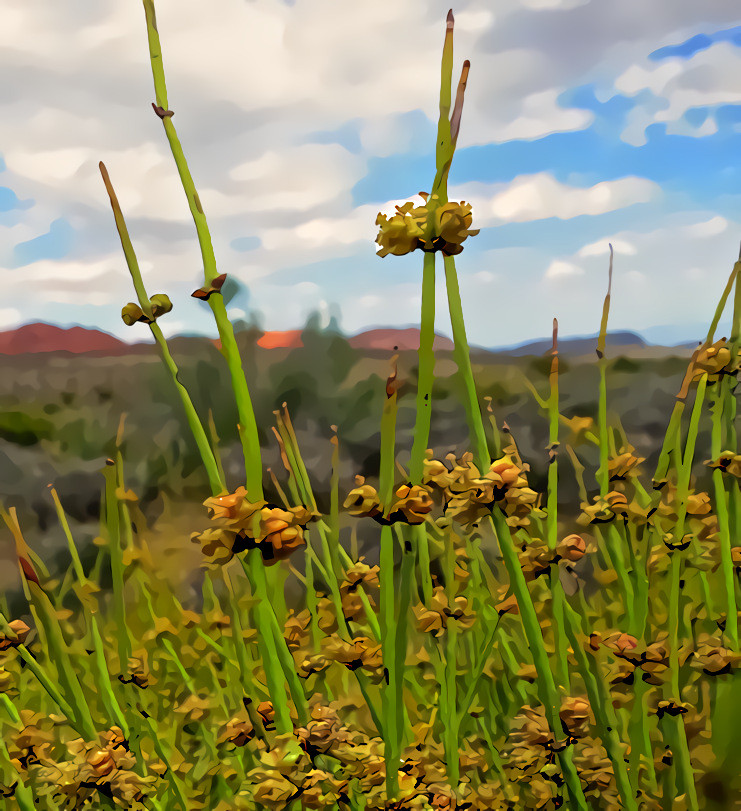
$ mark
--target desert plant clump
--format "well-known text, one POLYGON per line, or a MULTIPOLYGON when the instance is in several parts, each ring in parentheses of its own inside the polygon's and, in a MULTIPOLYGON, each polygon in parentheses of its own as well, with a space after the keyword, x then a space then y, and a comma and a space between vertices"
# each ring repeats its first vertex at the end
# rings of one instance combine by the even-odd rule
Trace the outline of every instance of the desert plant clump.
POLYGON ((460 127, 469 63, 465 63, 453 98, 453 14, 446 19, 435 177, 421 207, 409 202, 377 218, 380 257, 422 251, 422 296, 414 436, 407 467, 400 465, 397 442, 399 356, 394 356, 383 393, 378 470, 341 493, 337 432, 330 439, 332 475, 329 505, 321 508, 287 406, 274 413, 283 477, 264 469, 254 410, 223 294, 208 226, 170 111, 153 0, 144 0, 156 104, 195 222, 204 260, 204 284, 192 294, 212 310, 237 409, 245 471, 227 482, 216 436, 196 409, 157 320, 173 307, 165 293, 148 297, 111 177, 100 167, 137 298, 121 314, 128 326, 150 329, 169 381, 177 392, 210 489, 190 539, 201 556, 197 593, 176 595, 150 554, 147 525, 133 515, 137 495, 126 486, 121 436, 104 467, 98 558, 92 567, 84 565, 57 491, 49 490, 69 554, 68 569, 57 577, 28 545, 14 508, 0 513, 16 552, 26 609, 12 613, 7 600, 0 601, 0 788, 8 808, 57 810, 83 808, 389 811, 489 811, 493 809, 642 809, 739 807, 740 654, 738 644, 741 498, 735 391, 741 335, 741 262, 735 263, 707 336, 690 361, 654 468, 608 414, 606 338, 614 258, 596 347, 599 381, 597 416, 564 418, 561 412, 557 321, 549 354, 547 391, 529 385, 549 425, 544 459, 523 459, 511 430, 498 424, 490 399, 484 409, 470 359, 455 262, 475 220, 470 205, 447 199, 447 183, 460 127), (471 450, 446 454, 429 447, 434 373, 435 275, 442 261, 471 450), (344 541, 360 526, 377 540, 377 560, 344 541), (559 503, 559 481, 575 476, 580 496, 570 511, 559 503), (716 342, 715 329, 733 292, 733 333, 716 342), (542 486, 530 465, 548 467, 542 486))

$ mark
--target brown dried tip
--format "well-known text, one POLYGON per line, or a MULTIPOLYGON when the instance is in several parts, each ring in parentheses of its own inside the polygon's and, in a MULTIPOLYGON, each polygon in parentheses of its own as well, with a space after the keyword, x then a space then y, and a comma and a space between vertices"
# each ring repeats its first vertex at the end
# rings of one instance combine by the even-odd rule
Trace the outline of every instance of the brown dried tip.
POLYGON ((193 292, 190 296, 206 301, 215 293, 220 293, 227 277, 226 272, 214 278, 209 286, 200 288, 193 292))
POLYGON ((450 122, 451 136, 453 142, 456 142, 459 133, 466 86, 470 67, 470 60, 465 60, 463 64, 461 75, 457 89, 455 102, 450 122))
POLYGON ((35 583, 40 586, 39 580, 34 568, 29 560, 28 561, 25 557, 19 556, 19 562, 24 575, 27 581, 35 583))
POLYGON ((154 111, 159 118, 164 120, 165 118, 174 116, 174 112, 170 110, 166 110, 162 107, 152 103, 152 107, 154 111))
POLYGON ((387 380, 386 387, 386 394, 389 399, 397 392, 397 384, 396 382, 398 371, 396 364, 399 355, 394 355, 392 359, 393 369, 387 380))
POLYGON ((454 24, 454 18, 453 11, 454 10, 450 9, 447 15, 446 22, 448 28, 452 28, 454 24))

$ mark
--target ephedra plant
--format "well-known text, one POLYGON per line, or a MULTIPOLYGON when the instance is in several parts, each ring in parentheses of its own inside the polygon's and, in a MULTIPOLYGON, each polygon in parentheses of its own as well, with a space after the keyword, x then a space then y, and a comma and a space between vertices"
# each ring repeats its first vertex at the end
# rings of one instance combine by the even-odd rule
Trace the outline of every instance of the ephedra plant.
POLYGON ((287 408, 277 412, 273 431, 284 464, 283 478, 263 468, 257 426, 205 216, 169 108, 153 0, 143 0, 155 90, 154 112, 161 120, 192 212, 203 257, 204 283, 193 293, 213 311, 238 410, 244 481, 226 482, 215 433, 193 406, 158 322, 173 306, 166 294, 148 294, 109 173, 100 166, 137 298, 122 309, 126 324, 147 324, 178 392, 211 489, 202 524, 192 532, 203 554, 202 594, 190 604, 180 603, 153 564, 135 494, 126 487, 121 447, 106 465, 99 554, 93 570, 85 571, 57 491, 50 491, 70 551, 70 568, 60 582, 25 542, 14 508, 2 514, 15 543, 30 617, 0 616, 0 760, 5 803, 15 808, 266 809, 648 809, 737 807, 741 710, 738 673, 739 485, 741 466, 735 423, 741 320, 740 263, 735 264, 704 342, 693 354, 671 415, 656 469, 647 468, 619 424, 608 423, 606 339, 613 265, 598 338, 599 404, 597 419, 567 420, 560 414, 558 332, 555 320, 547 392, 530 387, 549 423, 547 490, 535 492, 515 439, 477 388, 469 356, 456 265, 474 221, 470 205, 448 199, 447 184, 462 118, 468 61, 453 94, 453 14, 446 19, 435 176, 421 206, 409 202, 378 218, 380 256, 422 252, 422 303, 414 436, 407 470, 397 462, 398 357, 386 382, 378 476, 340 494, 339 435, 330 436, 332 485, 329 514, 321 514, 287 408), (428 446, 433 412, 435 275, 443 271, 472 450, 443 458, 428 446), (377 528, 380 552, 377 565, 340 541, 359 521, 377 528), (576 477, 582 502, 559 516, 559 478, 576 477), (577 423, 579 440, 598 449, 599 467, 588 471, 573 436, 564 441, 563 425, 577 423), (732 297, 732 336, 715 341, 716 327, 732 297), (287 609, 287 578, 304 597, 300 609, 287 609), (711 448, 697 448, 701 428, 709 430, 711 448), (110 574, 109 594, 98 584, 110 574))

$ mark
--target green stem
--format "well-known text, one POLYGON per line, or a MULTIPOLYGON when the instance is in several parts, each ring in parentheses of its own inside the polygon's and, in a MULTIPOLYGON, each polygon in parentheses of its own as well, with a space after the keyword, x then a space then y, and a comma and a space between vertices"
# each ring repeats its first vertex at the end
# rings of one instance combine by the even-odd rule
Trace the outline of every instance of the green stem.
POLYGON ((465 396, 464 402, 470 434, 474 445, 474 458, 482 474, 488 470, 491 463, 482 416, 478 401, 468 346, 457 274, 454 256, 444 256, 444 262, 448 302, 454 341, 454 356, 464 387, 465 396))
MULTIPOLYGON (((239 418, 238 431, 245 459, 246 487, 251 499, 257 501, 263 498, 262 465, 259 438, 254 412, 232 324, 227 316, 225 304, 220 291, 208 296, 208 303, 214 316, 221 343, 221 351, 228 365, 239 418)), ((201 252, 206 285, 211 285, 218 273, 209 227, 171 115, 158 114, 161 118, 166 135, 194 222, 201 252)), ((151 65, 156 96, 157 105, 161 110, 169 112, 164 68, 153 0, 143 0, 146 20, 151 65)))
MULTIPOLYGON (((445 684, 444 695, 446 700, 443 708, 445 724, 445 756, 447 767, 448 783, 453 790, 458 790, 460 779, 459 743, 458 737, 459 721, 457 686, 457 652, 458 628, 454 617, 449 617, 446 622, 445 635, 445 684)), ((446 594, 449 607, 453 608, 456 595, 455 566, 455 548, 451 538, 446 545, 445 567, 446 594)))
MULTIPOLYGON (((554 317, 553 326, 553 343, 551 367, 549 378, 550 390, 547 406, 549 421, 549 457, 547 495, 547 512, 546 519, 547 543, 550 550, 555 553, 558 542, 558 456, 559 434, 559 386, 558 323, 554 317)), ((559 685, 568 692, 570 688, 568 665, 568 648, 565 637, 564 602, 564 594, 558 564, 551 566, 550 579, 551 599, 556 665, 556 673, 559 685)))
MULTIPOLYGON (((305 698, 302 687, 300 695, 294 695, 286 661, 280 649, 286 647, 268 597, 264 570, 259 550, 250 550, 247 554, 250 558, 239 557, 240 562, 251 585, 258 601, 255 607, 255 621, 260 632, 258 636, 269 691, 275 711, 275 725, 279 734, 291 734, 293 730, 285 688, 288 681, 298 714, 302 721, 306 719, 305 698)), ((294 665, 291 656, 290 670, 295 677, 294 665)))
POLYGON ((409 470, 411 484, 420 484, 423 476, 423 464, 429 441, 432 407, 432 392, 434 381, 435 354, 433 350, 435 334, 435 252, 424 253, 423 266, 422 298, 420 329, 420 343, 418 353, 418 383, 416 401, 416 418, 409 470))
MULTIPOLYGON (((14 793, 15 800, 20 811, 34 811, 37 807, 34 803, 33 791, 24 783, 21 774, 14 770, 16 783, 14 793)), ((11 762, 9 753, 4 738, 0 735, 0 754, 9 767, 11 762)))
POLYGON ((617 718, 613 704, 613 699, 594 658, 590 659, 585 652, 577 633, 583 634, 582 619, 567 602, 564 607, 565 632, 571 644, 594 713, 598 731, 604 747, 612 764, 617 788, 621 798, 623 808, 627 811, 638 811, 638 805, 635 800, 635 786, 631 784, 624 758, 624 751, 617 734, 617 718))
POLYGON ((170 352, 165 338, 158 324, 153 320, 150 300, 145 289, 138 262, 128 231, 123 214, 105 166, 101 161, 99 166, 109 197, 125 258, 142 311, 152 320, 149 326, 152 335, 160 351, 162 360, 172 379, 182 403, 189 427, 192 433, 202 460, 214 495, 225 492, 226 488, 204 429, 187 390, 180 381, 178 368, 170 352))
MULTIPOLYGON (((538 674, 538 690, 552 733, 559 739, 562 733, 559 711, 558 693, 548 659, 541 628, 519 561, 510 530, 500 510, 496 507, 491 516, 492 528, 499 545, 518 604, 525 632, 538 674)), ((480 470, 486 471, 491 464, 471 366, 454 258, 445 256, 445 266, 449 309, 452 323, 456 362, 464 382, 466 397, 466 409, 470 431, 474 442, 474 456, 480 470)), ((573 807, 586 810, 586 802, 569 747, 559 753, 559 760, 573 807)))
MULTIPOLYGON (((729 639, 732 650, 737 651, 739 646, 738 631, 738 610, 736 598, 736 578, 732 555, 732 538, 730 529, 727 493, 721 469, 715 468, 712 474, 715 499, 715 507, 719 528, 719 543, 721 558, 721 568, 725 593, 726 613, 725 633, 729 639)), ((724 399, 720 390, 716 388, 714 400, 712 407, 711 456, 715 461, 720 456, 723 424, 724 399)))
POLYGON ((131 653, 131 642, 126 622, 126 609, 124 589, 124 567, 120 536, 120 518, 119 505, 116 493, 116 469, 109 466, 104 469, 106 502, 106 525, 111 564, 113 611, 115 621, 119 631, 117 635, 120 672, 125 672, 131 653))

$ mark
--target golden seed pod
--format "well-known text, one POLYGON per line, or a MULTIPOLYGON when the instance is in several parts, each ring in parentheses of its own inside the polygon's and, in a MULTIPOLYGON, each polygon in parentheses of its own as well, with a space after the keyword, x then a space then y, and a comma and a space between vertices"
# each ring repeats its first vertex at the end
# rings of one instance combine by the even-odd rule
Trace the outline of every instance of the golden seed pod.
POLYGON ((235 554, 234 549, 238 536, 236 532, 215 527, 206 529, 203 532, 191 534, 191 542, 200 544, 202 552, 212 563, 223 565, 229 562, 235 554))
POLYGON ((733 565, 737 571, 741 571, 741 546, 737 546, 732 548, 731 553, 731 557, 733 565))
POLYGON ((126 748, 127 742, 123 732, 121 728, 117 726, 113 726, 108 730, 107 730, 103 737, 106 744, 106 748, 111 749, 126 748))
POLYGON ((434 233, 436 237, 444 241, 445 245, 442 249, 444 253, 452 254, 459 253, 462 249, 462 244, 467 238, 478 234, 479 230, 469 230, 472 223, 472 206, 463 202, 449 202, 435 209, 434 216, 434 233))
POLYGON ((304 534, 304 528, 313 517, 313 513, 304 507, 292 507, 286 510, 278 507, 264 507, 261 511, 259 537, 256 539, 265 565, 273 565, 279 561, 287 558, 295 551, 305 545, 304 534))
POLYGON ((105 777, 111 774, 116 768, 115 762, 110 752, 105 749, 98 749, 93 751, 87 759, 87 762, 97 777, 105 777))
POLYGON ((255 737, 255 731, 251 721, 247 718, 235 716, 229 720, 220 733, 218 739, 218 743, 223 743, 227 742, 239 747, 245 746, 248 743, 255 737))
POLYGON ((150 303, 152 308, 152 312, 155 319, 171 311, 173 306, 169 298, 166 294, 161 293, 153 295, 150 299, 150 303))
POLYGON ((708 460, 704 464, 713 469, 720 469, 721 471, 737 478, 741 478, 741 455, 736 454, 732 451, 723 451, 716 460, 708 460))
POLYGON ((380 514, 381 510, 380 500, 377 491, 370 485, 365 484, 365 479, 359 475, 356 479, 357 486, 349 492, 343 504, 344 508, 352 515, 358 517, 374 516, 380 514))
POLYGON ((122 309, 121 314, 122 319, 127 326, 132 326, 136 323, 140 322, 147 323, 151 323, 151 321, 143 312, 140 306, 132 302, 128 302, 122 309))
POLYGON ((21 644, 24 644, 27 637, 31 630, 27 624, 21 620, 14 620, 7 624, 12 634, 7 635, 0 632, 0 651, 6 650, 12 647, 16 647, 21 644))
POLYGON ((723 338, 711 345, 702 346, 694 362, 694 378, 704 373, 708 374, 711 381, 721 374, 728 374, 736 370, 738 363, 738 355, 733 359, 729 346, 723 338))
POLYGON ((556 548, 556 552, 561 559, 572 562, 576 562, 582 559, 586 552, 586 542, 579 534, 571 534, 560 541, 556 548))
POLYGON ((257 705, 257 712, 263 722, 266 731, 274 729, 275 711, 272 702, 268 700, 266 700, 257 705))
POLYGON ((433 501, 431 497, 429 488, 422 485, 411 486, 403 485, 396 490, 397 499, 392 508, 392 513, 402 512, 406 522, 410 524, 423 524, 426 516, 431 512, 433 507, 433 501))
POLYGON ((14 685, 14 681, 13 674, 3 667, 0 667, 0 693, 5 693, 9 691, 14 685))
POLYGON ((413 203, 408 202, 400 206, 396 206, 397 213, 389 218, 380 212, 377 217, 376 223, 380 228, 376 241, 380 248, 377 255, 384 257, 389 254, 400 256, 409 253, 417 248, 424 235, 423 227, 426 222, 428 213, 426 207, 414 207, 413 203))
POLYGON ((231 529, 251 531, 252 527, 252 520, 255 514, 268 504, 263 500, 253 503, 248 500, 248 495, 245 487, 240 485, 235 492, 206 499, 204 504, 212 521, 223 520, 231 529))

